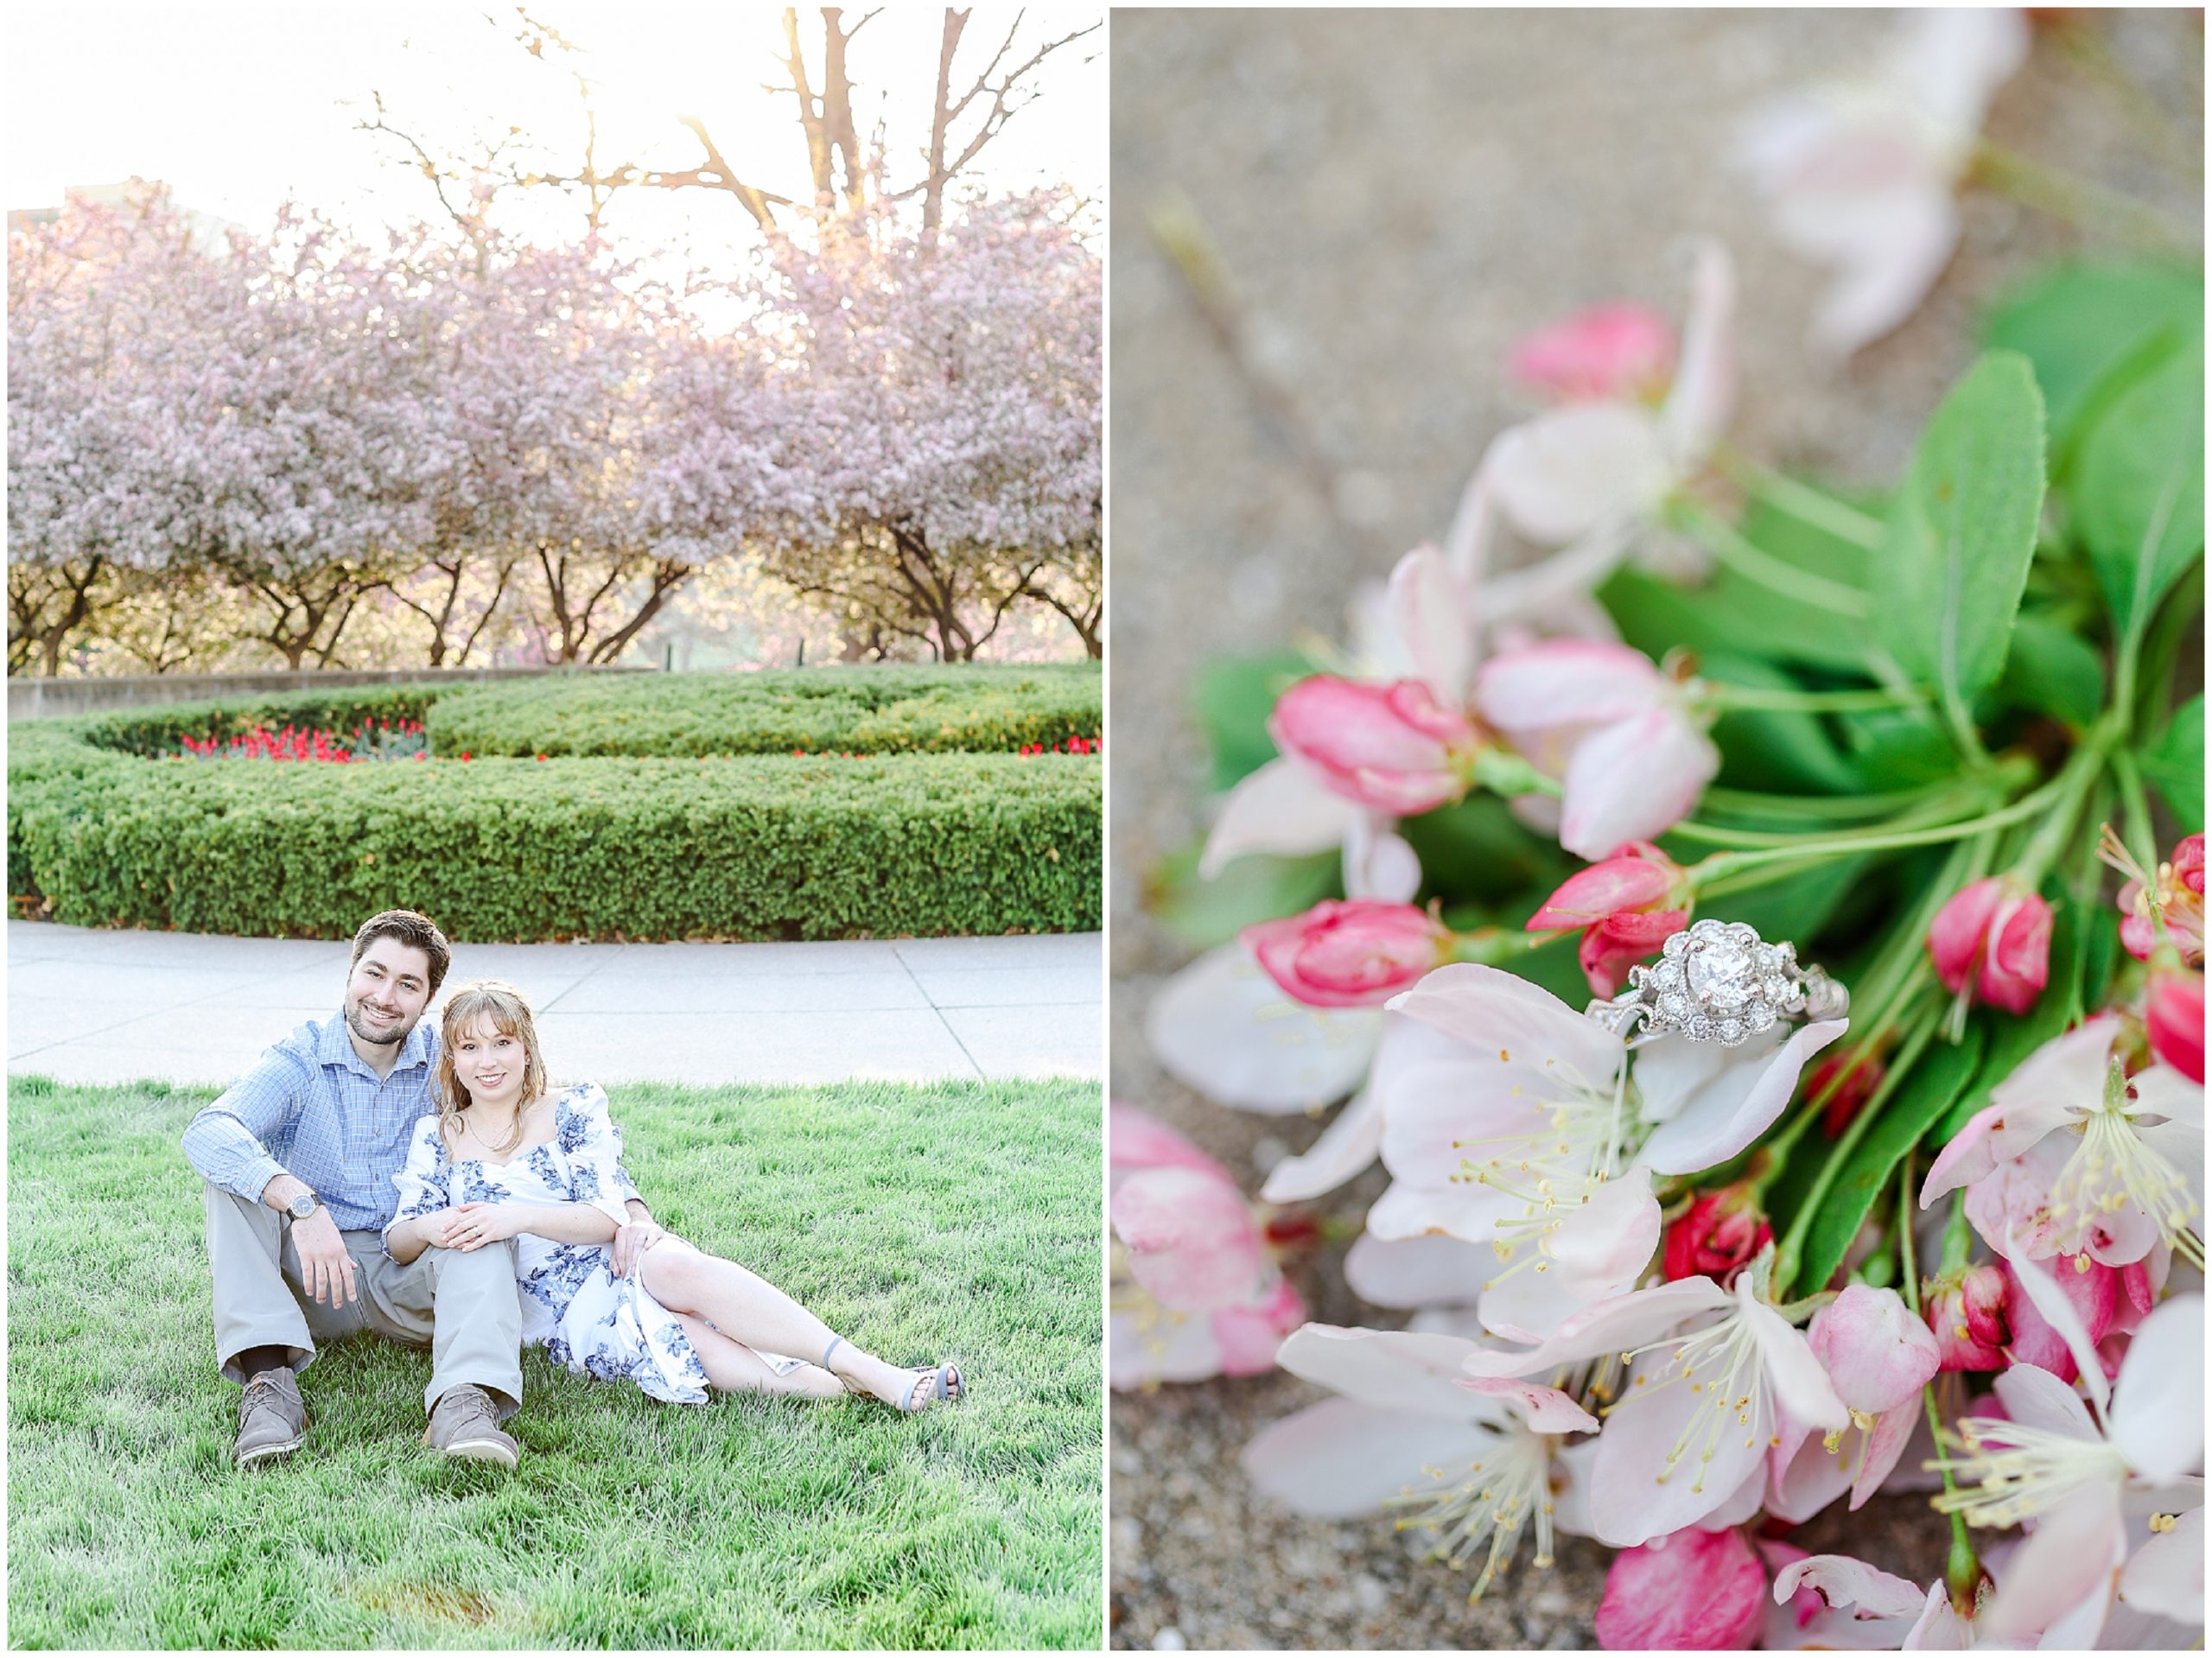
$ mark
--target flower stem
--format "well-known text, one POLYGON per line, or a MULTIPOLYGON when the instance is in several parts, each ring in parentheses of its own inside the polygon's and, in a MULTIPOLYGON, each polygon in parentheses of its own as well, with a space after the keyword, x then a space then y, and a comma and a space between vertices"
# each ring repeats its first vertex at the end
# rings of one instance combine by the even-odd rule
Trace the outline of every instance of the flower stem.
POLYGON ((1955 779, 1946 779, 1917 788, 1889 792, 1841 795, 1793 796, 1714 787, 1706 790, 1701 803, 1716 810, 1745 816, 1802 816, 1821 820, 1842 817, 1879 817, 1902 807, 1955 787, 1955 779))
POLYGON ((1715 455, 1725 473, 1768 504, 1804 524, 1869 551, 1878 550, 1885 543, 1884 522, 1819 489, 1770 467, 1731 446, 1723 446, 1715 455))
POLYGON ((1925 706, 1927 699, 1913 689, 1897 691, 1877 689, 1816 691, 1745 686, 1706 678, 1700 682, 1707 700, 1721 709, 1769 710, 1809 713, 1869 711, 1925 706))
POLYGON ((2083 230, 2097 232, 2161 252, 2196 254, 2196 234, 2156 208, 1985 139, 1978 142, 1971 157, 1974 174, 1993 189, 2083 230))
POLYGON ((1869 597, 1858 589, 1800 569, 1758 548, 1735 529, 1695 502, 1680 501, 1675 510, 1679 521, 1696 537, 1724 567, 1775 593, 1816 608, 1854 618, 1864 618, 1872 613, 1869 597))
POLYGON ((1775 1283, 1777 1299, 1792 1287, 1806 1239, 1822 1202, 1859 1141, 1879 1115, 1881 1108, 1910 1070, 1936 1032, 1941 1015, 1925 1012, 1915 1022, 1883 1080, 1840 1136, 1806 1195, 1777 1253, 1775 1283))
MULTIPOLYGON (((1734 848, 1784 849, 1808 844, 1821 845, 1819 839, 1797 833, 1760 830, 1686 820, 1675 825, 1668 833, 1707 844, 1734 848)), ((1986 790, 1975 790, 1967 801, 1959 794, 1935 797, 1918 811, 1902 813, 1882 828, 1898 830, 1945 821, 1964 804, 1970 810, 1989 804, 1986 790)))
POLYGON ((1780 861, 1799 861, 1951 842, 2033 816, 2044 809, 2067 779, 2063 775, 2005 808, 1976 817, 1923 828, 1835 836, 1825 841, 1803 842, 1796 846, 1713 854, 1687 872, 1694 886, 1702 893, 1708 880, 1762 864, 1780 861))

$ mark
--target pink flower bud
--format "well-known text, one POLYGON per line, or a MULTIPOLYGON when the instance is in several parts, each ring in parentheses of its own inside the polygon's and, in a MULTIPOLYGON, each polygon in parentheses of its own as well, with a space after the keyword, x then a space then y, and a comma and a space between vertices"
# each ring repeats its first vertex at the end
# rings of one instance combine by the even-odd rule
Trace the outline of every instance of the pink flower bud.
POLYGON ((1923 1316, 1936 1343, 1943 1371, 1978 1371, 2002 1369, 2007 1362, 2002 1350, 2011 1343, 2011 1329, 2005 1317, 2006 1281, 2001 1268, 1986 1262, 1923 1282, 1923 1316))
POLYGON ((1463 796, 1478 734, 1465 715, 1446 706, 1421 682, 1406 679, 1386 686, 1318 675, 1295 683, 1279 699, 1268 721, 1268 731, 1281 750, 1309 765, 1331 791, 1374 810, 1405 816, 1427 812, 1463 796))
POLYGON ((1668 1227, 1664 1244, 1663 1273, 1668 1282, 1703 1274, 1724 1285, 1772 1240, 1771 1231, 1749 1185, 1739 1184, 1697 1196, 1688 1213, 1668 1227))
POLYGON ((1574 873, 1551 895, 1525 924, 1529 931, 1583 930, 1578 956, 1593 994, 1605 998, 1618 994, 1628 968, 1650 955, 1688 920, 1688 891, 1681 867, 1649 842, 1630 842, 1610 857, 1574 873))
POLYGON ((2147 887, 2139 867, 2131 858, 2126 866, 2134 874, 2119 891, 2116 901, 2125 916, 2119 927, 2123 945, 2139 960, 2149 960, 2159 939, 2154 911, 2164 919, 2166 936, 2190 965, 2201 967, 2204 960, 2204 909, 2205 874, 2203 835, 2198 833, 2186 837, 2176 845, 2171 861, 2158 868, 2147 887))
POLYGON ((2008 876, 1986 878, 1967 885, 1945 904, 1929 930, 1927 944, 1940 980, 1953 994, 1970 994, 1984 1003, 2018 1015, 2031 1008, 2046 983, 2052 916, 2047 902, 2008 876))
POLYGON ((1942 1352, 1928 1325, 1912 1313, 1896 1290, 1853 1283, 1816 1314, 1808 1332, 1808 1344, 1826 1369, 1837 1394, 1847 1408, 1870 1415, 1881 1415, 1909 1401, 1941 1368, 1942 1352))
POLYGON ((1608 1572, 1605 1589, 1595 1617, 1595 1634, 1606 1649, 1746 1650, 1763 1623, 1769 1591, 1766 1571, 1738 1528, 1707 1533, 1691 1527, 1620 1552, 1608 1572))
POLYGON ((2205 995, 2202 973, 2170 963, 2153 964, 2146 988, 2145 1022, 2150 1045, 2157 1058, 2200 1085, 2205 1081, 2205 995))
POLYGON ((1511 351, 1510 371, 1522 382, 1568 400, 1628 399, 1651 397, 1662 391, 1672 374, 1675 340, 1669 322, 1656 311, 1636 304, 1617 303, 1591 307, 1525 336, 1511 351))
POLYGON ((1272 979, 1295 1000, 1317 1007, 1376 1006, 1416 981, 1446 959, 1452 935, 1428 913, 1415 906, 1370 899, 1344 901, 1325 900, 1300 915, 1247 927, 1240 936, 1272 979))

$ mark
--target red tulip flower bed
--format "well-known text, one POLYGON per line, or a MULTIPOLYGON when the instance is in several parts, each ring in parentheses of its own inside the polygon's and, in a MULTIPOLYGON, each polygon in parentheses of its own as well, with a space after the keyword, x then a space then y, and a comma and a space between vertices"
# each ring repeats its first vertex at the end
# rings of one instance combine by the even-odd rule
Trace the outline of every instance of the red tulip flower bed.
POLYGON ((429 745, 421 720, 364 720, 353 733, 342 735, 323 727, 300 727, 289 723, 273 731, 264 725, 222 740, 184 735, 168 758, 200 760, 251 759, 342 764, 429 759, 429 745))

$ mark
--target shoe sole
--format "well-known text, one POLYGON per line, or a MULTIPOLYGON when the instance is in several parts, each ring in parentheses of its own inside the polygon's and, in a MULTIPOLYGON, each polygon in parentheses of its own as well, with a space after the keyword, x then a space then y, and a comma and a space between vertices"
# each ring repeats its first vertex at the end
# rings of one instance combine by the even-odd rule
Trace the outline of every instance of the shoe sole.
POLYGON ((495 1463, 512 1470, 518 1464, 516 1452, 493 1440, 461 1440, 442 1448, 446 1457, 465 1460, 495 1463))
POLYGON ((252 1467, 260 1463, 292 1453, 299 1448, 304 1439, 303 1433, 285 1443, 264 1445, 245 1452, 234 1452, 234 1463, 241 1469, 252 1467))

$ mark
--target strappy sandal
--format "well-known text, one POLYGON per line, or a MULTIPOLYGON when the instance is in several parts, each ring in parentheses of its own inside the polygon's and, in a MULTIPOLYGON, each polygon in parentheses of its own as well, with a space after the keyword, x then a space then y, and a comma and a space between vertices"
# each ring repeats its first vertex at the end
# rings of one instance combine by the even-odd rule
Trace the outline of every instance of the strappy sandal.
POLYGON ((817 1363, 819 1366, 836 1378, 848 1394, 858 1396, 874 1398, 872 1393, 852 1378, 833 1370, 829 1361, 836 1350, 846 1343, 842 1336, 834 1336, 817 1363))
POLYGON ((898 1408, 904 1413, 914 1413, 939 1401, 957 1401, 965 1398, 967 1391, 957 1366, 949 1362, 934 1367, 919 1368, 915 1370, 914 1378, 898 1408), (925 1398, 920 1395, 925 1383, 934 1383, 933 1391, 925 1398))

